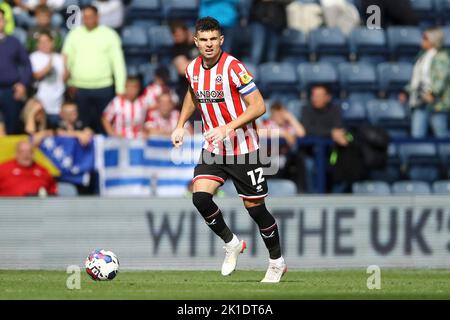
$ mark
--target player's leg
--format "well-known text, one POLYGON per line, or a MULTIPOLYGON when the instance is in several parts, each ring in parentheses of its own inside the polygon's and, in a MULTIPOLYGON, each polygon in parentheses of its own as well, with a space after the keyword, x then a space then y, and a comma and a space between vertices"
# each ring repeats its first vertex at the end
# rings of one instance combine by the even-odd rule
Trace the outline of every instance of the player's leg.
POLYGON ((262 282, 279 282, 281 278, 287 270, 287 266, 281 253, 281 249, 278 228, 276 221, 272 214, 267 209, 265 205, 264 199, 259 199, 253 200, 244 198, 244 205, 252 218, 257 224, 259 228, 261 236, 269 253, 269 267, 262 282))
POLYGON ((229 275, 235 270, 239 254, 243 252, 246 247, 245 241, 239 239, 231 231, 225 222, 221 211, 213 200, 213 196, 218 188, 224 183, 227 178, 226 173, 222 171, 220 165, 200 163, 195 169, 193 183, 193 201, 194 205, 201 214, 209 228, 225 242, 225 258, 222 267, 222 275, 229 275))

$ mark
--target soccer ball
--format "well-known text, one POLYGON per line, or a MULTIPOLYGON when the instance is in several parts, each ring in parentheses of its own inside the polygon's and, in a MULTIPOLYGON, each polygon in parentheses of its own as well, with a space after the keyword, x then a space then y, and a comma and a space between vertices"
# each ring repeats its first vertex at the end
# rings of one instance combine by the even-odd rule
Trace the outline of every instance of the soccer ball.
POLYGON ((119 268, 119 262, 117 256, 113 252, 104 250, 96 250, 91 252, 86 259, 85 264, 86 271, 93 280, 101 280, 99 281, 107 280, 111 280, 115 278, 118 272, 119 268))

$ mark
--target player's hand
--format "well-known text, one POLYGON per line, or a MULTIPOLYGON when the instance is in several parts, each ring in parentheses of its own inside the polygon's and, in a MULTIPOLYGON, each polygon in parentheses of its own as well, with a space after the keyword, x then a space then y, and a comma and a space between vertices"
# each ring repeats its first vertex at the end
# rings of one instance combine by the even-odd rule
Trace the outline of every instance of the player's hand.
POLYGON ((232 130, 228 128, 228 127, 224 125, 225 126, 220 126, 212 129, 205 133, 205 138, 215 144, 221 142, 230 134, 232 130))
POLYGON ((178 128, 174 130, 171 136, 171 140, 174 146, 178 148, 179 147, 183 144, 184 132, 185 134, 184 128, 178 128))

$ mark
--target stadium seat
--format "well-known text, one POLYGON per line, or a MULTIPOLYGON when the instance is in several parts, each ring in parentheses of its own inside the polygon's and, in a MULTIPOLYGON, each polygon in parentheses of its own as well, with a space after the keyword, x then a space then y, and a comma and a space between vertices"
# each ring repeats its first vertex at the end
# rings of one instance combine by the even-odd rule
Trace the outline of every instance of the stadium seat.
POLYGON ((299 77, 300 89, 304 92, 308 91, 312 85, 320 83, 329 85, 335 91, 337 91, 338 83, 338 74, 333 64, 326 62, 318 62, 314 63, 301 63, 297 69, 299 77))
POLYGON ((74 197, 78 196, 78 192, 76 187, 73 184, 61 182, 58 182, 57 185, 57 195, 61 197, 74 197))
POLYGON ((395 100, 372 100, 367 103, 367 109, 369 117, 370 122, 374 125, 378 125, 384 127, 392 137, 405 137, 409 135, 410 122, 408 118, 407 112, 405 107, 395 100))
MULTIPOLYGON (((442 167, 448 169, 450 173, 450 144, 448 143, 443 143, 438 145, 438 153, 441 163, 442 167)), ((450 175, 447 176, 450 178, 450 175)))
POLYGON ((27 32, 23 29, 19 27, 16 27, 13 32, 12 36, 16 37, 20 42, 21 44, 25 46, 26 45, 27 37, 27 32))
POLYGON ((346 36, 342 32, 339 28, 335 28, 321 27, 310 32, 308 39, 309 46, 309 50, 312 55, 312 60, 316 61, 340 62, 348 60, 348 49, 346 36))
POLYGON ((295 30, 291 29, 285 29, 281 36, 279 48, 279 55, 281 61, 286 61, 299 63, 308 61, 309 57, 308 58, 309 53, 305 34, 300 31, 295 30))
MULTIPOLYGON (((159 65, 152 63, 143 63, 145 64, 140 64, 138 67, 138 71, 139 73, 142 77, 144 85, 146 86, 153 82, 155 72, 159 65)), ((167 68, 169 72, 169 84, 173 85, 177 83, 179 78, 175 67, 171 64, 172 65, 167 65, 167 68)))
POLYGON ((339 81, 340 87, 342 92, 346 94, 357 91, 374 92, 377 90, 377 77, 375 69, 372 64, 367 63, 363 62, 357 62, 355 63, 343 63, 339 64, 338 68, 339 72, 339 81))
POLYGON ((408 178, 412 180, 419 180, 428 182, 432 182, 439 179, 440 171, 440 164, 435 144, 431 143, 415 143, 413 144, 403 144, 398 147, 399 156, 406 169, 408 178))
POLYGON ((170 29, 167 25, 159 25, 148 28, 148 31, 150 50, 158 55, 158 57, 164 56, 170 56, 172 51, 173 43, 173 38, 170 29))
POLYGON ((259 82, 263 91, 268 94, 278 91, 285 93, 297 93, 298 91, 297 82, 298 84, 297 75, 295 71, 295 67, 289 63, 285 62, 268 62, 260 65, 258 69, 258 74, 262 76, 259 78, 259 82))
POLYGON ((443 47, 447 49, 450 49, 450 26, 446 26, 442 28, 444 33, 444 43, 443 47))
POLYGON ((357 27, 352 30, 349 36, 349 44, 351 59, 354 60, 376 63, 387 60, 387 45, 386 38, 384 30, 380 30, 376 29, 371 30, 365 27, 357 27))
POLYGON ((135 19, 151 19, 161 21, 163 17, 163 13, 161 4, 161 0, 132 0, 128 8, 127 21, 131 21, 135 19))
POLYGON ((122 44, 126 57, 130 59, 137 58, 142 58, 142 60, 148 60, 151 52, 149 47, 148 36, 145 28, 138 26, 133 25, 131 26, 127 26, 123 28, 121 35, 122 40, 122 44))
POLYGON ((422 36, 420 29, 415 27, 397 26, 392 26, 387 29, 387 35, 388 45, 390 50, 391 58, 396 59, 400 61, 412 61, 417 55, 420 51, 420 45, 422 36))
POLYGON ((360 100, 348 100, 341 103, 342 114, 343 122, 347 128, 356 127, 360 126, 368 121, 366 109, 364 101, 360 100))
POLYGON ((297 195, 297 189, 296 185, 293 181, 285 179, 268 179, 267 181, 269 193, 272 196, 280 196, 278 197, 287 196, 293 196, 297 195))
POLYGON ((435 9, 435 0, 410 0, 413 9, 419 19, 421 27, 426 27, 435 26, 439 19, 435 19, 439 16, 438 15, 435 9))
POLYGON ((421 195, 419 194, 427 195, 431 193, 431 189, 429 184, 425 182, 421 181, 398 181, 393 183, 392 188, 392 193, 395 195, 421 195))
POLYGON ((297 120, 301 121, 301 116, 302 108, 305 106, 306 102, 307 101, 296 99, 292 99, 288 101, 286 105, 288 111, 292 113, 296 118, 297 120))
POLYGON ((404 88, 409 82, 412 76, 413 65, 409 63, 405 62, 396 63, 394 62, 386 62, 380 63, 377 67, 378 77, 378 81, 379 89, 384 97, 391 93, 397 93, 403 90, 404 88))
POLYGON ((199 6, 199 0, 167 0, 162 2, 163 9, 165 17, 169 20, 181 19, 189 22, 194 23, 198 16, 199 6))
POLYGON ((361 182, 357 182, 352 184, 352 193, 354 194, 365 195, 390 195, 391 192, 389 184, 383 181, 365 181, 361 182))
POLYGON ((439 180, 441 181, 437 181, 433 182, 432 186, 432 190, 433 194, 446 195, 450 195, 450 180, 439 180))

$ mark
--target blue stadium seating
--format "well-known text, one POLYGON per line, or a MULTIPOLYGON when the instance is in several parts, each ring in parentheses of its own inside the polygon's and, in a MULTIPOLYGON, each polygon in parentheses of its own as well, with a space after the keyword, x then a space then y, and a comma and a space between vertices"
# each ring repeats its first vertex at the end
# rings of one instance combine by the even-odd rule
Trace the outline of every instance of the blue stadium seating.
POLYGON ((357 182, 352 184, 352 193, 362 195, 390 195, 391 193, 390 187, 389 184, 383 181, 365 181, 361 182, 357 182))
POLYGON ((19 27, 16 27, 12 35, 18 39, 22 45, 26 45, 27 36, 27 32, 23 29, 19 27))
MULTIPOLYGON (((155 72, 159 65, 152 63, 146 63, 139 65, 137 71, 142 75, 143 81, 145 86, 153 82, 155 72)), ((166 66, 169 72, 169 84, 171 85, 175 85, 178 81, 179 77, 175 67, 173 67, 175 66, 171 64, 166 66)))
POLYGON ((308 37, 309 47, 310 52, 312 55, 313 60, 325 61, 332 62, 342 62, 348 60, 348 48, 346 36, 342 32, 339 28, 333 28, 321 27, 310 32, 308 37))
POLYGON ((400 137, 404 137, 408 136, 410 123, 408 117, 405 107, 401 105, 398 101, 394 100, 372 100, 367 103, 367 109, 369 117, 370 122, 374 125, 379 125, 385 128, 391 136, 400 137))
POLYGON ((405 62, 396 63, 394 62, 383 62, 385 63, 380 63, 377 67, 379 85, 379 89, 385 97, 392 93, 397 93, 403 90, 410 80, 412 75, 413 65, 409 63, 405 62))
POLYGON ((432 186, 432 190, 433 194, 442 195, 450 195, 450 180, 441 180, 433 182, 432 186))
POLYGON ((278 63, 276 62, 267 62, 269 63, 264 63, 259 66, 258 73, 265 76, 260 78, 260 85, 263 91, 268 94, 279 92, 285 94, 289 92, 295 94, 298 90, 297 85, 298 81, 294 66, 289 63, 283 62, 278 63))
POLYGON ((413 9, 418 17, 419 18, 421 27, 428 27, 436 25, 437 24, 435 23, 439 21, 439 19, 435 19, 438 17, 435 6, 435 1, 433 0, 410 0, 412 5, 413 9))
POLYGON ((303 100, 295 99, 291 99, 293 100, 289 100, 286 105, 287 110, 293 114, 296 118, 297 120, 301 121, 301 115, 302 109, 306 104, 307 102, 303 100))
POLYGON ((348 100, 341 103, 342 115, 343 120, 344 124, 347 128, 360 126, 361 125, 367 123, 368 119, 365 104, 365 102, 361 100, 348 100))
POLYGON ((308 61, 309 57, 309 53, 305 34, 300 31, 295 30, 291 29, 285 29, 281 36, 279 48, 279 55, 281 61, 287 61, 299 63, 308 61))
POLYGON ((417 55, 420 50, 420 46, 422 35, 420 29, 416 27, 398 26, 392 26, 387 29, 387 36, 388 44, 391 53, 391 57, 400 61, 406 61, 411 62, 417 55))
POLYGON ((121 34, 122 40, 122 45, 126 56, 128 61, 129 62, 135 58, 142 58, 142 60, 148 59, 150 54, 150 50, 147 32, 143 27, 133 25, 124 27, 121 34))
POLYGON ((372 30, 365 27, 357 27, 352 30, 349 36, 349 43, 350 53, 353 60, 364 61, 376 63, 387 60, 387 43, 385 34, 384 30, 380 29, 374 29, 372 30))
POLYGON ((429 184, 425 182, 421 181, 397 181, 392 184, 392 193, 396 195, 427 195, 431 193, 431 189, 429 184))
POLYGON ((376 92, 377 88, 377 75, 374 66, 371 64, 363 62, 357 62, 353 63, 343 63, 339 64, 338 68, 339 72, 339 80, 341 91, 346 93, 358 91, 372 92, 376 92))
POLYGON ((164 14, 169 20, 180 19, 187 21, 192 24, 198 18, 199 4, 199 0, 166 0, 162 2, 164 14))
POLYGON ((295 184, 295 183, 290 180, 284 179, 267 179, 268 188, 270 196, 280 196, 278 197, 287 196, 293 196, 297 195, 297 188, 295 184))
POLYGON ((163 18, 163 13, 161 4, 161 0, 132 0, 130 4, 128 9, 127 20, 131 21, 135 19, 151 19, 161 21, 163 18))
POLYGON ((166 57, 170 57, 172 50, 173 44, 173 40, 172 35, 170 29, 167 25, 159 25, 148 28, 148 32, 150 49, 152 52, 157 54, 159 58, 166 57))
POLYGON ((328 84, 332 89, 336 90, 338 86, 338 74, 333 64, 326 62, 317 62, 315 63, 301 63, 298 67, 298 72, 300 84, 300 89, 304 92, 308 91, 312 85, 319 83, 328 84))
POLYGON ((402 161, 407 169, 407 177, 412 180, 419 180, 429 182, 435 181, 439 178, 440 172, 439 164, 440 164, 435 144, 429 143, 418 143, 416 144, 404 144, 399 146, 399 154, 402 161))

